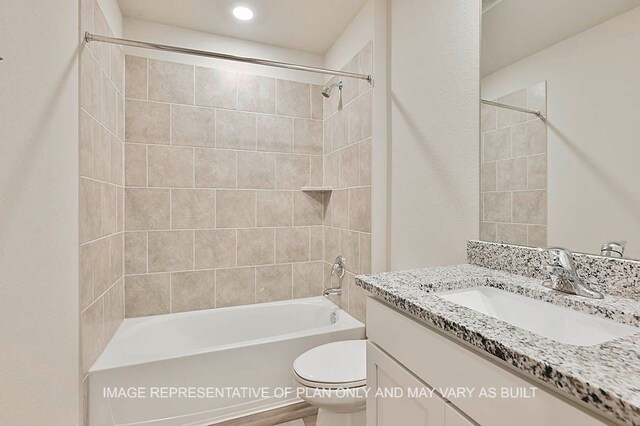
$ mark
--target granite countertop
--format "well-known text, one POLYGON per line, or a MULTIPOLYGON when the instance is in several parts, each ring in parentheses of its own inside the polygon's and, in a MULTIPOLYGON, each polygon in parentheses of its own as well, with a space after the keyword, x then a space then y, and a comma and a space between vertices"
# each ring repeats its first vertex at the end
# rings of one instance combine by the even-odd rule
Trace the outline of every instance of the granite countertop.
POLYGON ((626 423, 640 426, 640 333, 593 346, 575 346, 554 341, 438 297, 435 292, 481 286, 498 288, 631 325, 640 326, 640 302, 624 298, 606 295, 604 299, 598 300, 563 294, 543 287, 541 280, 471 265, 460 265, 398 272, 389 272, 356 277, 356 284, 391 305, 410 314, 429 325, 456 337, 496 357, 529 375, 581 400, 595 409, 613 416, 626 423))

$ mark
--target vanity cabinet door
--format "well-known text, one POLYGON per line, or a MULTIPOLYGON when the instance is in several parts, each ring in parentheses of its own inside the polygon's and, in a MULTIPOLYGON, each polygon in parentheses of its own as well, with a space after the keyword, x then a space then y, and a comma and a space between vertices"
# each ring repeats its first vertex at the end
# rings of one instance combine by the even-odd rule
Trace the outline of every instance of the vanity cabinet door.
POLYGON ((434 393, 431 397, 408 395, 408 389, 431 389, 398 363, 371 343, 367 343, 367 378, 370 391, 367 400, 367 426, 445 426, 445 401, 434 393), (402 397, 398 393, 398 388, 403 391, 402 397))
POLYGON ((478 424, 470 420, 453 407, 451 403, 447 403, 445 409, 445 426, 477 426, 478 424))

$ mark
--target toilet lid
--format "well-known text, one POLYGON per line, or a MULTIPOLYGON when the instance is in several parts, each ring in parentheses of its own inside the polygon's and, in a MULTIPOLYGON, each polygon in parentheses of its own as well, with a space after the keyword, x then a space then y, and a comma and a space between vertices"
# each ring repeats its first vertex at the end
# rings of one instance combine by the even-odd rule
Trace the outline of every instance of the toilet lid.
POLYGON ((345 387, 351 387, 362 386, 366 384, 366 340, 352 340, 335 342, 319 346, 308 351, 299 356, 294 362, 293 367, 295 374, 305 382, 309 382, 303 384, 333 385, 345 387))

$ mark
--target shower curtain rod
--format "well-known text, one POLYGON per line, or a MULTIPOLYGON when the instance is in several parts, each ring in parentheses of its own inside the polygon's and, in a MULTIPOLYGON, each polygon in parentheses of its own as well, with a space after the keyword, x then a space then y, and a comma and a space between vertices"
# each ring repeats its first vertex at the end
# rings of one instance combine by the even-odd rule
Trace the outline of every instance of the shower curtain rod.
POLYGON ((233 55, 173 46, 120 38, 110 37, 93 34, 89 32, 85 32, 85 40, 87 43, 92 42, 100 42, 140 48, 150 49, 211 58, 227 60, 287 69, 346 77, 364 80, 372 84, 372 76, 368 75, 343 71, 294 64, 282 62, 233 55))
POLYGON ((505 104, 487 100, 481 98, 481 103, 502 108, 504 108, 522 112, 534 115, 536 115, 538 118, 545 119, 545 118, 539 110, 532 110, 518 107, 505 104))

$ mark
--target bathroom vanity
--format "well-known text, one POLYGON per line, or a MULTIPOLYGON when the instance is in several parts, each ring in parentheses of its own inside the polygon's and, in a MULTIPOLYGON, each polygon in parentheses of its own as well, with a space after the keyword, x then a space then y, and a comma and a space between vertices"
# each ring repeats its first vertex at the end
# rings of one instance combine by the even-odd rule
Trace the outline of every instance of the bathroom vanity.
POLYGON ((564 294, 545 288, 542 280, 472 265, 455 266, 386 273, 357 277, 357 284, 369 292, 367 303, 367 371, 368 383, 372 388, 367 401, 368 424, 380 426, 395 425, 575 425, 640 424, 640 312, 640 304, 632 299, 609 295, 599 300, 564 294), (400 388, 405 395, 389 395, 400 388))

